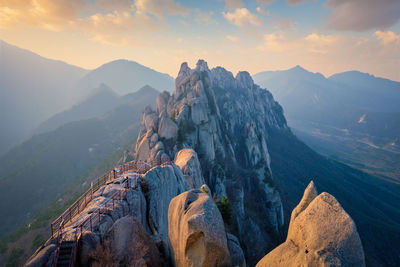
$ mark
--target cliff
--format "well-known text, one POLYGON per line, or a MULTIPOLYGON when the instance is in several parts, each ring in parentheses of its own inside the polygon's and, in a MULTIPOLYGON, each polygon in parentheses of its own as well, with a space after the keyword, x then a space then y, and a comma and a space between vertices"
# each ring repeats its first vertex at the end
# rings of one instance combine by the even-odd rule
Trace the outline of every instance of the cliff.
POLYGON ((247 72, 239 72, 235 77, 229 72, 220 67, 209 70, 206 62, 199 60, 195 69, 190 69, 184 62, 175 81, 175 89, 172 95, 164 91, 158 96, 155 111, 148 107, 144 110, 136 148, 136 161, 117 167, 122 171, 92 194, 89 204, 78 210, 77 214, 68 218, 60 231, 62 239, 51 239, 33 255, 26 266, 45 266, 65 258, 62 244, 73 244, 77 251, 71 259, 84 266, 118 265, 123 266, 199 266, 203 267, 220 266, 253 266, 258 262, 258 266, 275 266, 277 262, 287 261, 289 265, 296 266, 300 263, 316 266, 332 263, 342 266, 364 266, 364 254, 355 224, 332 195, 325 193, 318 195, 312 183, 307 189, 299 205, 293 210, 287 240, 281 246, 284 219, 281 197, 274 180, 270 165, 272 159, 267 146, 270 131, 290 134, 282 109, 269 92, 255 85, 247 72))
POLYGON ((206 183, 211 189, 214 198, 220 201, 225 197, 232 207, 232 218, 228 224, 229 230, 239 237, 246 255, 250 262, 254 262, 262 256, 266 250, 270 250, 280 242, 280 229, 283 224, 282 204, 279 193, 274 185, 273 175, 270 166, 270 156, 268 152, 267 141, 269 129, 274 128, 285 132, 290 131, 283 116, 282 109, 269 92, 254 84, 248 72, 240 72, 234 77, 231 73, 220 67, 209 70, 206 62, 199 60, 195 69, 190 69, 186 63, 182 64, 175 82, 175 89, 172 95, 164 91, 158 96, 155 111, 147 107, 143 116, 136 149, 136 158, 149 162, 160 162, 168 158, 174 159, 181 149, 190 148, 197 152, 201 165, 201 172, 206 183))

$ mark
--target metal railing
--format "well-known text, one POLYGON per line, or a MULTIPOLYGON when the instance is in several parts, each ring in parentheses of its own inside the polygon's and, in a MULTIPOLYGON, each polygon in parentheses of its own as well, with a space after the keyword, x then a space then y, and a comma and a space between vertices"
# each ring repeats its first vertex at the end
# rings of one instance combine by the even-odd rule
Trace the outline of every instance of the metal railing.
POLYGON ((50 224, 51 230, 51 238, 53 238, 62 230, 64 225, 72 221, 72 219, 82 211, 93 198, 93 194, 99 190, 102 186, 115 179, 121 174, 128 171, 132 171, 136 172, 140 174, 144 174, 153 167, 167 164, 171 164, 171 162, 168 158, 164 160, 156 160, 149 163, 144 162, 140 161, 133 161, 117 166, 112 170, 97 179, 91 183, 91 187, 84 193, 66 210, 57 218, 50 224))

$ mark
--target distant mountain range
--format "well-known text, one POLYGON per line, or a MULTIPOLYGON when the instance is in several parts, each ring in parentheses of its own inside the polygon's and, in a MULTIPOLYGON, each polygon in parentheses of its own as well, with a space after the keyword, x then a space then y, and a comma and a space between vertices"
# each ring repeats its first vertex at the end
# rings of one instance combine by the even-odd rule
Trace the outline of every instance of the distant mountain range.
POLYGON ((39 125, 57 113, 76 105, 91 94, 93 89, 103 84, 112 88, 117 95, 123 95, 133 92, 146 85, 162 90, 173 90, 173 78, 166 74, 160 73, 135 62, 126 60, 118 60, 107 63, 92 71, 87 70, 58 61, 45 58, 29 51, 14 46, 0 40, 0 125, 4 125, 0 131, 0 155, 38 131, 39 125))
POLYGON ((345 72, 333 75, 327 78, 319 73, 312 73, 298 66, 285 71, 272 71, 262 72, 254 75, 255 82, 271 91, 281 105, 283 106, 288 123, 298 136, 314 149, 321 153, 338 159, 353 166, 381 176, 386 179, 399 181, 400 169, 400 101, 400 83, 356 71, 345 72))
POLYGON ((121 95, 130 93, 146 85, 148 85, 160 91, 172 91, 174 87, 174 81, 172 77, 167 74, 161 73, 149 68, 135 62, 121 59, 122 60, 117 60, 107 63, 88 73, 77 83, 77 87, 85 91, 90 90, 99 86, 99 83, 104 83, 121 95))
POLYGON ((61 197, 72 184, 76 183, 103 160, 112 154, 135 141, 138 133, 142 110, 148 105, 154 105, 158 91, 147 86, 136 92, 119 97, 109 89, 102 88, 79 105, 75 106, 69 110, 58 114, 43 124, 40 130, 56 128, 41 134, 36 135, 21 144, 16 146, 0 158, 0 211, 3 215, 0 226, 0 236, 10 231, 41 209, 49 205, 49 203, 57 197, 61 197), (95 109, 96 105, 101 105, 99 109, 95 109), (10 209, 10 200, 14 208, 10 209), (110 105, 106 104, 108 98, 110 105))

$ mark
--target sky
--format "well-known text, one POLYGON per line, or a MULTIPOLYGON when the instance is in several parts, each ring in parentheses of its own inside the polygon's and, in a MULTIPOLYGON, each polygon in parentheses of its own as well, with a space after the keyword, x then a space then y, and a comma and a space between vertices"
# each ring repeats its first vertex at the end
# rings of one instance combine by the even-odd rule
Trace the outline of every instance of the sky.
POLYGON ((206 60, 210 67, 222 66, 234 73, 245 70, 253 74, 263 71, 287 69, 299 65, 312 72, 319 72, 326 76, 349 70, 358 70, 400 82, 400 0, 215 0, 0 0, 0 39, 12 44, 32 51, 45 57, 59 60, 88 69, 93 69, 112 60, 121 59, 132 60, 161 72, 176 76, 181 63, 187 61, 192 67, 199 58, 206 60))

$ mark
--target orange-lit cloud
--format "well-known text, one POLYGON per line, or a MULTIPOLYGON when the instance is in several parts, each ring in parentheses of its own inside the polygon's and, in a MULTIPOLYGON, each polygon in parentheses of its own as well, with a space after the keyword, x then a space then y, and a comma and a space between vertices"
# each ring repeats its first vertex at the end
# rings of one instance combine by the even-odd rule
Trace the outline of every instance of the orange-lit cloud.
POLYGON ((236 42, 234 43, 239 42, 239 38, 237 36, 227 35, 226 38, 227 39, 231 41, 232 42, 236 42))
POLYGON ((53 30, 60 30, 71 23, 77 16, 80 11, 87 7, 87 3, 83 0, 32 0, 10 1, 4 1, 0 1, 0 27, 11 27, 20 24, 28 24, 28 25, 41 27, 53 30))
POLYGON ((163 18, 166 15, 186 15, 189 13, 189 9, 183 7, 178 3, 173 0, 136 0, 135 3, 135 7, 137 8, 137 12, 140 14, 151 14, 159 18, 163 18))
POLYGON ((148 15, 124 11, 113 11, 115 12, 106 14, 98 13, 93 15, 85 19, 80 19, 77 21, 75 26, 88 33, 92 36, 92 40, 107 44, 122 46, 132 45, 130 46, 145 45, 147 39, 145 38, 149 32, 154 32, 163 28, 163 24, 152 19, 148 15))
POLYGON ((240 27, 247 25, 252 25, 259 26, 263 23, 261 23, 261 19, 255 14, 251 13, 248 9, 244 8, 237 8, 232 12, 224 12, 223 15, 229 22, 236 25, 240 27))
POLYGON ((377 38, 379 40, 385 45, 393 44, 398 46, 399 44, 400 46, 400 35, 395 33, 391 31, 384 32, 382 31, 376 31, 374 34, 377 38))

